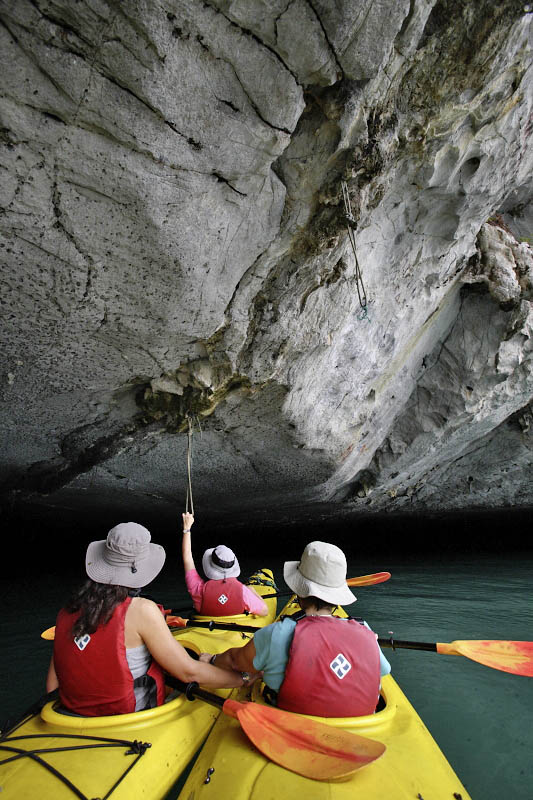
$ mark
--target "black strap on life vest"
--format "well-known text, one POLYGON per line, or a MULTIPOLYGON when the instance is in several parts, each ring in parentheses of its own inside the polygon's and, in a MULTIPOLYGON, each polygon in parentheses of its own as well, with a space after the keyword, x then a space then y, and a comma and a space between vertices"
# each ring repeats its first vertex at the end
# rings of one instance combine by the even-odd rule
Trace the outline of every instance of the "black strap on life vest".
POLYGON ((157 707, 157 685, 155 679, 146 673, 145 675, 135 678, 133 682, 134 689, 137 688, 148 688, 147 699, 147 703, 141 710, 145 710, 157 707))
POLYGON ((305 611, 301 610, 300 610, 290 615, 283 615, 280 617, 280 621, 283 621, 285 619, 290 619, 296 622, 297 622, 302 619, 306 616, 305 611))

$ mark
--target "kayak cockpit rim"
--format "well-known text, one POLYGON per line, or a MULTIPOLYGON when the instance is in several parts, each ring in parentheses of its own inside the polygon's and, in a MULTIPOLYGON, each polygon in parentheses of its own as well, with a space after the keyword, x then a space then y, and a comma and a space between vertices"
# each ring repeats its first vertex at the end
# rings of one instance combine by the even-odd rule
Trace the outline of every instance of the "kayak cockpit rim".
MULTIPOLYGON (((326 718, 310 715, 298 715, 307 718, 320 722, 325 722, 332 727, 337 728, 349 729, 358 728, 376 728, 381 726, 390 724, 396 713, 396 704, 393 702, 389 702, 386 675, 383 680, 384 686, 382 684, 378 706, 378 710, 373 714, 356 717, 326 718)), ((253 686, 252 697, 253 701, 268 705, 262 695, 262 687, 265 685, 259 682, 253 686)))

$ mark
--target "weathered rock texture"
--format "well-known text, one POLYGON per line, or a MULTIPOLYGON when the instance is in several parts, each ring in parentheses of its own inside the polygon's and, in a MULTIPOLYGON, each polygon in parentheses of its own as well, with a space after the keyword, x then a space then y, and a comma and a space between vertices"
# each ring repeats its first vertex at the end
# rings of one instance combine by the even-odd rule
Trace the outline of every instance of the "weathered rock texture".
POLYGON ((2 475, 4 496, 60 506, 138 509, 171 507, 185 495, 188 416, 202 423, 194 438, 194 486, 203 508, 265 509, 320 500, 366 511, 483 508, 532 504, 533 382, 533 304, 532 207, 533 127, 532 6, 511 0, 212 0, 0 0, 2 277, 3 281, 2 475), (340 182, 347 181, 357 259, 350 245, 340 182))

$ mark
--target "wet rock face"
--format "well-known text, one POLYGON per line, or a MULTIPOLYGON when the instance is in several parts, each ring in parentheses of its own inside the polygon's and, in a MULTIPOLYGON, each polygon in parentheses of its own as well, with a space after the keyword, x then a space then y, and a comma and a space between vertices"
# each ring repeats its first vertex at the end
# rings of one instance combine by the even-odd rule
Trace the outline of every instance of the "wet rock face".
POLYGON ((531 227, 533 148, 532 7, 510 0, 378 0, 330 2, 323 0, 165 0, 152 4, 47 0, 0 0, 2 70, 0 112, 3 349, 1 477, 4 495, 52 505, 64 503, 129 510, 172 508, 186 480, 187 431, 194 429, 196 495, 212 508, 267 509, 322 499, 353 511, 482 508, 532 503, 531 458, 533 231, 531 227))

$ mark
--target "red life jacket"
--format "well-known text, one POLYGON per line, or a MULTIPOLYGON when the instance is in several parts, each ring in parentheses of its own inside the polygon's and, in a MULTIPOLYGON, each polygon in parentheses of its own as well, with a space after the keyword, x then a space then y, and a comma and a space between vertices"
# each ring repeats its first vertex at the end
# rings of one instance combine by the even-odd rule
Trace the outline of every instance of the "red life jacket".
POLYGON ((126 613, 132 598, 128 597, 114 609, 111 619, 104 625, 100 625, 94 633, 85 635, 75 640, 72 635, 72 628, 80 612, 69 613, 63 608, 57 616, 54 645, 54 663, 59 685, 59 694, 61 702, 66 708, 84 716, 100 716, 135 712, 135 701, 134 687, 148 684, 156 690, 151 695, 150 706, 160 705, 164 702, 165 694, 164 674, 162 669, 153 659, 145 676, 134 680, 127 662, 124 632, 126 613))
POLYGON ((325 717, 348 717, 372 714, 375 710, 379 697, 380 675, 380 656, 375 634, 367 628, 354 620, 345 621, 325 616, 307 616, 297 622, 290 650, 284 678, 278 694, 277 704, 279 708, 300 713, 325 717))
POLYGON ((209 580, 205 583, 202 601, 199 613, 205 616, 226 616, 244 613, 245 608, 244 599, 244 586, 237 578, 229 578, 220 580, 209 580))

